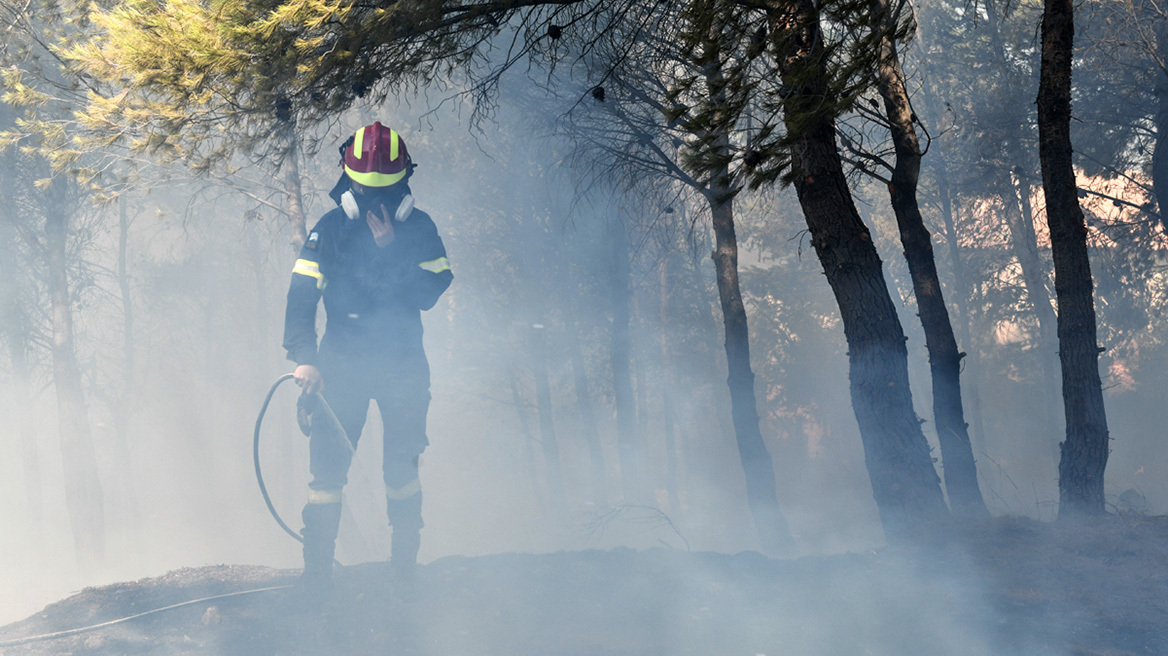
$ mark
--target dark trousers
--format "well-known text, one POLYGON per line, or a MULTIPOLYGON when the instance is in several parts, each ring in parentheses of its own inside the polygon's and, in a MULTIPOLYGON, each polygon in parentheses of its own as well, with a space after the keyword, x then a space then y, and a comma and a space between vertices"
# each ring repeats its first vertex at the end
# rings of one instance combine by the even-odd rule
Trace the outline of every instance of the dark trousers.
MULTIPOLYGON (((426 421, 430 399, 428 366, 423 357, 410 359, 407 367, 398 362, 385 367, 372 362, 331 359, 320 366, 324 383, 323 395, 355 448, 361 436, 371 400, 377 403, 383 425, 383 477, 386 491, 388 520, 398 529, 416 530, 422 528, 420 483, 418 477, 418 458, 427 446, 426 421)), ((310 438, 310 472, 313 478, 309 486, 316 494, 309 497, 331 500, 334 492, 336 499, 346 483, 352 454, 334 435, 314 430, 310 438)))

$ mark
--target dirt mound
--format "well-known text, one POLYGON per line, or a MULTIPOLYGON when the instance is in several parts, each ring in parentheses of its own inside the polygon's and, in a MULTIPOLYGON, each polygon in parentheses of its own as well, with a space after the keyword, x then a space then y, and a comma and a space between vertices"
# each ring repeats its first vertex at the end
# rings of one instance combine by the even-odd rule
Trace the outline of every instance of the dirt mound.
MULTIPOLYGON (((792 654, 1101 655, 1168 654, 1168 519, 1113 518, 1088 525, 1055 526, 1014 519, 997 519, 955 531, 929 546, 790 560, 770 560, 759 555, 617 550, 445 558, 421 567, 412 582, 397 580, 385 564, 366 564, 339 569, 334 595, 324 604, 306 603, 286 588, 200 601, 91 631, 0 648, 4 656, 43 654, 506 654, 792 654)), ((179 570, 158 578, 85 590, 24 621, 0 629, 0 642, 100 623, 191 600, 292 584, 295 573, 259 567, 221 566, 179 570)))

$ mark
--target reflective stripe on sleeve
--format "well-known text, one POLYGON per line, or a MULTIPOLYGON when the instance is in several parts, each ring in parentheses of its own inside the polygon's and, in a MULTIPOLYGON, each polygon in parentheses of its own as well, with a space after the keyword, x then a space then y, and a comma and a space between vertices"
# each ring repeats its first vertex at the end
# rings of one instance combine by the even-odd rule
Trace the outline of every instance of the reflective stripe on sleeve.
POLYGON ((340 503, 342 499, 342 491, 339 489, 322 490, 310 489, 308 496, 308 504, 319 504, 340 503))
POLYGON ((317 279, 317 289, 324 290, 327 284, 327 280, 319 270, 319 266, 317 262, 303 259, 298 259, 295 264, 293 271, 294 274, 300 274, 317 279))
POLYGON ((320 272, 318 263, 313 261, 302 259, 297 259, 293 269, 293 274, 299 274, 315 278, 319 280, 323 277, 320 272))
POLYGON ((401 488, 393 488, 386 484, 386 495, 388 500, 403 500, 409 498, 421 491, 420 479, 416 478, 412 481, 401 488))
POLYGON ((450 271, 451 267, 447 258, 445 257, 441 257, 433 260, 420 263, 419 267, 432 273, 439 273, 445 271, 450 271))

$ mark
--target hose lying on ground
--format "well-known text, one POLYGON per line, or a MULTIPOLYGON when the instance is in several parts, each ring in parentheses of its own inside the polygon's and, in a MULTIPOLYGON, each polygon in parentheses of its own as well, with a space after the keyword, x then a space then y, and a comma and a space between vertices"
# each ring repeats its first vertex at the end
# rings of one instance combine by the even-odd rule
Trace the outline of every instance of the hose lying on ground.
POLYGON ((0 641, 0 648, 71 636, 111 626, 161 612, 215 600, 277 590, 286 589, 293 586, 285 585, 248 590, 211 596, 179 603, 146 611, 133 615, 89 626, 4 641, 0 641))

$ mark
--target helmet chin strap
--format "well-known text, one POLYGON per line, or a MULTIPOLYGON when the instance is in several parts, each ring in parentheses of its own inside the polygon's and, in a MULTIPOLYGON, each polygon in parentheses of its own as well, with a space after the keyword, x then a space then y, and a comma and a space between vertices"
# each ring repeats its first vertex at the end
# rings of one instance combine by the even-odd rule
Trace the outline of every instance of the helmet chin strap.
MULTIPOLYGON (((355 220, 360 217, 360 210, 356 199, 352 191, 348 190, 341 195, 340 204, 349 220, 355 220)), ((398 222, 405 222, 411 215, 414 208, 414 200, 411 194, 407 194, 401 200, 394 214, 394 219, 398 222)))

